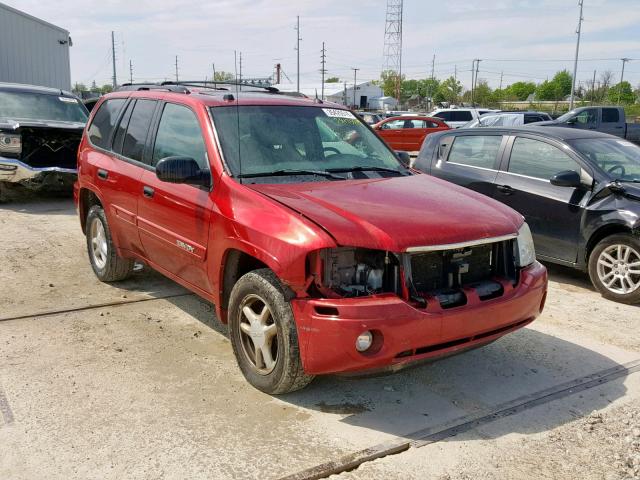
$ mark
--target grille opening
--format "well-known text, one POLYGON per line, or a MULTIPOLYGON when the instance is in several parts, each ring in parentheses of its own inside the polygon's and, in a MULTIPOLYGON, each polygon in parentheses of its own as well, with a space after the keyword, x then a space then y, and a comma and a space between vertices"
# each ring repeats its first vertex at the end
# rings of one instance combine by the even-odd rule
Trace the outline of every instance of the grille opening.
POLYGON ((408 350, 398 353, 395 358, 398 358, 409 357, 413 355, 413 350, 408 350))
POLYGON ((459 290, 447 290, 449 291, 438 292, 435 296, 439 302, 442 309, 446 309, 466 305, 467 301, 467 298, 463 291, 459 290))
POLYGON ((324 306, 315 306, 314 308, 316 312, 320 315, 331 316, 337 316, 339 315, 339 311, 336 307, 324 306))
POLYGON ((473 337, 468 337, 430 346, 421 347, 416 349, 415 354, 418 355, 432 352, 449 348, 467 343, 471 341, 473 337))

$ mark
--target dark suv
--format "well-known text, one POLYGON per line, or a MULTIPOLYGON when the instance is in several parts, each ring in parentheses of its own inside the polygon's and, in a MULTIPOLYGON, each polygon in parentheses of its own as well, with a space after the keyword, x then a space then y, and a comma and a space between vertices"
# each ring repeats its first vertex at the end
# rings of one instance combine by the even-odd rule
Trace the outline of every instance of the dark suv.
POLYGON ((523 214, 532 231, 538 258, 587 270, 595 287, 607 298, 627 303, 640 303, 640 147, 620 138, 601 133, 555 127, 532 126, 517 128, 487 128, 450 131, 429 136, 414 163, 416 169, 487 195, 515 209, 523 214))
POLYGON ((95 107, 79 148, 76 199, 92 268, 101 281, 117 281, 128 277, 135 261, 143 262, 215 304, 218 319, 229 324, 229 334, 239 366, 250 383, 267 393, 283 393, 303 387, 317 374, 391 368, 484 345, 531 322, 543 309, 547 286, 546 271, 536 260, 531 235, 521 215, 496 201, 408 169, 362 120, 340 105, 282 95, 275 91, 223 90, 189 86, 185 88, 155 87, 107 94, 95 107))

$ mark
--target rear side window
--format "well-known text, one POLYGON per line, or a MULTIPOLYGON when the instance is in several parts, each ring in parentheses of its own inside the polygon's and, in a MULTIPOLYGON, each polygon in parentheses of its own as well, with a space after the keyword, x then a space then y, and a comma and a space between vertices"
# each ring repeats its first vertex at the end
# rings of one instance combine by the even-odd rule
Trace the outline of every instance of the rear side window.
POLYGON ((119 114, 127 99, 109 99, 102 103, 99 109, 96 113, 88 130, 89 139, 92 144, 100 148, 109 149, 111 136, 113 130, 119 114))
POLYGON ((463 121, 465 122, 470 121, 474 118, 473 117, 470 111, 455 111, 451 112, 452 116, 451 121, 457 121, 461 122, 463 121))
POLYGON ((122 154, 122 148, 125 135, 128 125, 132 110, 135 104, 135 101, 133 101, 128 104, 117 128, 115 133, 113 142, 112 149, 115 153, 122 154))
POLYGON ((619 116, 619 110, 615 108, 603 108, 602 111, 602 122, 605 123, 617 123, 620 121, 619 116))
POLYGON ((448 111, 444 111, 446 112, 440 112, 435 115, 434 116, 439 118, 445 121, 451 121, 452 119, 452 112, 448 111))
POLYGON ((123 143, 122 155, 137 161, 142 161, 147 136, 157 101, 149 100, 139 99, 133 108, 123 143))
POLYGON ((556 147, 541 141, 525 138, 517 137, 514 143, 508 167, 509 172, 545 180, 548 180, 557 173, 568 170, 572 170, 580 173, 580 166, 566 154, 556 147))
POLYGON ((450 149, 448 162, 482 168, 493 169, 502 140, 502 136, 496 135, 478 135, 476 136, 457 136, 450 149))
POLYGON ((201 130, 196 116, 190 109, 184 106, 168 103, 164 108, 156 137, 153 155, 153 166, 162 158, 173 156, 183 156, 192 158, 197 162, 201 169, 209 169, 208 165, 205 146, 201 130))

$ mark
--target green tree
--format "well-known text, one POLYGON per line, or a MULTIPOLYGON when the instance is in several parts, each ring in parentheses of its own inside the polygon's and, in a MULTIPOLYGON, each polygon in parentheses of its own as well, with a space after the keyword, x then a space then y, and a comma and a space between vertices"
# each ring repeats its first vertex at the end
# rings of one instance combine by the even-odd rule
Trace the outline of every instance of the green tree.
POLYGON ((337 77, 330 77, 325 80, 325 83, 339 83, 340 79, 337 77))
POLYGON ((463 90, 462 84, 452 76, 447 79, 441 82, 438 88, 437 95, 445 101, 451 103, 457 103, 458 99, 460 96, 463 90))
MULTIPOLYGON (((396 93, 396 83, 397 75, 392 71, 383 71, 381 74, 380 84, 383 90, 384 96, 390 96, 395 97, 396 93)), ((401 85, 401 91, 403 88, 402 83, 401 85)), ((404 75, 401 79, 404 80, 404 75)))
POLYGON ((110 84, 104 84, 103 86, 99 88, 99 90, 101 94, 105 94, 109 93, 113 91, 113 86, 110 84))
POLYGON ((620 104, 627 105, 633 104, 636 100, 636 96, 635 96, 630 83, 626 80, 611 87, 608 91, 608 98, 609 102, 617 104, 619 102, 620 104))
POLYGON ((215 72, 213 81, 218 82, 231 81, 235 80, 235 75, 229 72, 222 71, 218 71, 216 72, 215 72))
POLYGON ((536 84, 532 82, 519 81, 514 83, 505 89, 504 88, 504 93, 503 98, 507 100, 512 100, 525 101, 531 94, 535 92, 536 88, 536 84))
POLYGON ((562 93, 560 87, 555 82, 546 80, 538 85, 535 91, 535 95, 537 100, 544 101, 557 101, 562 99, 562 93))
POLYGON ((486 80, 480 80, 478 82, 474 90, 474 101, 477 105, 484 106, 490 106, 495 103, 492 90, 489 86, 486 80))
POLYGON ((556 73, 552 80, 558 87, 561 97, 563 98, 571 94, 572 80, 572 76, 567 70, 563 70, 556 73))

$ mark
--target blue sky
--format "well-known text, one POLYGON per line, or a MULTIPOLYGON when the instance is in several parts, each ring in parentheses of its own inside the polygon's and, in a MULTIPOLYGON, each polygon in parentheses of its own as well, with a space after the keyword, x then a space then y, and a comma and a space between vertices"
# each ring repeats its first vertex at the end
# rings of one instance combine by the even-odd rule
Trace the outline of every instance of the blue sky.
MULTIPOLYGON (((320 52, 322 41, 326 42, 328 74, 352 82, 352 67, 359 67, 358 79, 368 80, 378 78, 383 61, 382 56, 386 1, 382 0, 212 0, 208 2, 183 2, 179 0, 59 0, 52 2, 37 0, 3 0, 6 4, 70 30, 74 43, 72 50, 72 80, 89 84, 95 79, 99 84, 109 83, 111 75, 110 31, 116 31, 119 82, 129 78, 129 60, 133 61, 134 81, 173 79, 175 55, 179 56, 180 78, 201 79, 211 75, 211 63, 215 62, 217 70, 234 71, 233 49, 243 52, 243 70, 246 76, 270 76, 275 63, 280 62, 291 81, 296 83, 295 18, 301 16, 301 75, 303 83, 320 82, 320 52)), ((502 72, 504 86, 519 80, 542 81, 564 67, 572 71, 578 13, 577 0, 494 0, 490 2, 471 0, 404 0, 403 70, 409 79, 430 76, 432 55, 436 54, 435 75, 442 79, 457 72, 464 85, 470 85, 472 58, 481 58, 479 77, 498 87, 502 72)), ((639 60, 626 64, 625 77, 636 87, 640 82, 640 0, 584 0, 584 18, 578 81, 591 80, 594 71, 612 70, 619 81, 622 56, 639 60)))

